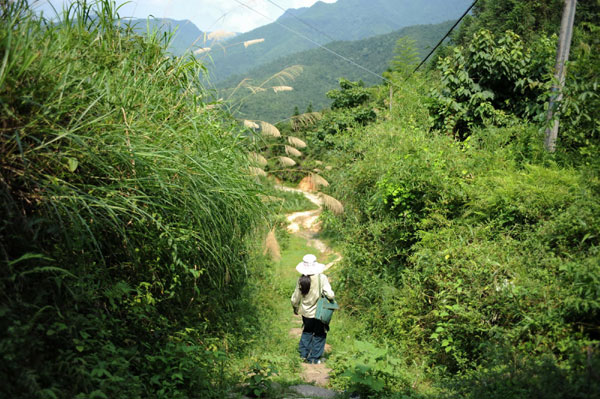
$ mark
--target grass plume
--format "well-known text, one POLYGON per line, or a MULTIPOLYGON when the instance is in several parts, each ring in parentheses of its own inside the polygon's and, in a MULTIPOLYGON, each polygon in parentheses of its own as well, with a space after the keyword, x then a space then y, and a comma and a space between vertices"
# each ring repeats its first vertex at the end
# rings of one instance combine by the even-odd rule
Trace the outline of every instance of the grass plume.
POLYGON ((260 120, 260 125, 261 131, 264 136, 267 136, 276 138, 281 137, 281 134, 279 130, 273 125, 267 122, 261 121, 260 120))
POLYGON ((302 149, 307 147, 306 143, 302 140, 296 137, 292 136, 288 136, 288 143, 294 147, 302 149))
POLYGON ((310 179, 314 187, 318 188, 319 186, 327 187, 329 186, 329 182, 321 176, 316 173, 311 173, 310 175, 310 179))
POLYGON ((344 212, 344 208, 341 202, 334 198, 328 195, 323 193, 319 193, 319 195, 323 202, 323 205, 334 213, 337 214, 341 214, 344 212))
POLYGON ((250 152, 248 155, 250 162, 261 167, 265 167, 267 165, 267 161, 265 157, 255 152, 250 152))
POLYGON ((252 45, 264 42, 265 39, 264 38, 260 38, 258 39, 254 39, 246 41, 243 42, 244 47, 246 48, 252 45))
POLYGON ((271 229, 267 235, 265 241, 263 254, 266 255, 268 254, 271 258, 271 259, 278 262, 281 258, 280 246, 277 240, 274 229, 271 229))
POLYGON ((279 156, 281 157, 278 157, 279 163, 284 167, 291 167, 296 165, 298 163, 292 159, 288 157, 283 156, 279 156))
POLYGON ((293 87, 284 85, 279 85, 281 86, 274 86, 270 88, 276 93, 280 92, 293 91, 293 87))
POLYGON ((302 153, 300 151, 293 147, 288 145, 285 145, 285 150, 286 154, 290 156, 301 157, 302 155, 302 153))

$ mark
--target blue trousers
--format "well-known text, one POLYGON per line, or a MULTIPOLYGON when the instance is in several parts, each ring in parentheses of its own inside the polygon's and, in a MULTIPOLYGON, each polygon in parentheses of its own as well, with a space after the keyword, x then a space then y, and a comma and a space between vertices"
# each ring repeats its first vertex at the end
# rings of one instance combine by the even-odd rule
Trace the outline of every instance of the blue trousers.
POLYGON ((316 363, 323 355, 328 327, 319 320, 312 318, 307 318, 302 316, 304 326, 299 345, 299 352, 301 357, 311 363, 316 363))

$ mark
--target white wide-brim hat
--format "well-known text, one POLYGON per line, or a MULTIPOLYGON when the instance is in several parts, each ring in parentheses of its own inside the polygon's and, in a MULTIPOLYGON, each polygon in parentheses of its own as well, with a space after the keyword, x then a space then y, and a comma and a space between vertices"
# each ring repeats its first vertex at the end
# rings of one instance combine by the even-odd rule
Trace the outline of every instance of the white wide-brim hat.
POLYGON ((308 254, 303 257, 303 261, 296 266, 296 270, 300 273, 304 275, 313 275, 322 273, 326 267, 323 264, 316 262, 316 255, 308 254))

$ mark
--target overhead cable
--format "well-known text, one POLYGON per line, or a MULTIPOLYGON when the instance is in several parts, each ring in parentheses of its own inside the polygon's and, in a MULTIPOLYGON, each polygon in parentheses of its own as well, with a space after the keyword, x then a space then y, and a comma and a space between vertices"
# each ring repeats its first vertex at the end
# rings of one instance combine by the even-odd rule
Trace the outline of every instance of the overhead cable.
POLYGON ((271 21, 279 25, 285 29, 302 38, 321 48, 338 57, 370 74, 379 78, 391 85, 397 86, 393 82, 361 65, 346 57, 320 44, 301 33, 283 24, 276 20, 272 20, 267 16, 239 0, 234 0, 239 4, 258 14, 271 21))
POLYGON ((442 43, 449 35, 453 30, 471 10, 477 2, 479 0, 474 0, 474 1, 471 5, 462 15, 449 30, 444 36, 437 44, 421 62, 411 73, 406 79, 407 79, 419 69, 433 53, 442 43))

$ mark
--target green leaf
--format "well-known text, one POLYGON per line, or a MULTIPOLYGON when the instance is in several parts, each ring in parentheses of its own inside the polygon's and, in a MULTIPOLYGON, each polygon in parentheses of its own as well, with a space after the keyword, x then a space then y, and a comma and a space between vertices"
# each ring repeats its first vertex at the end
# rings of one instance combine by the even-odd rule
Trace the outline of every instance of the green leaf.
POLYGON ((100 390, 96 390, 92 392, 91 391, 89 398, 92 399, 108 399, 108 396, 105 394, 100 390))
POLYGON ((184 378, 183 377, 182 373, 179 372, 177 373, 172 374, 172 379, 177 379, 181 381, 183 381, 184 378))
POLYGON ((76 158, 72 158, 71 157, 67 158, 67 165, 70 172, 74 172, 77 169, 78 165, 78 161, 76 158))

